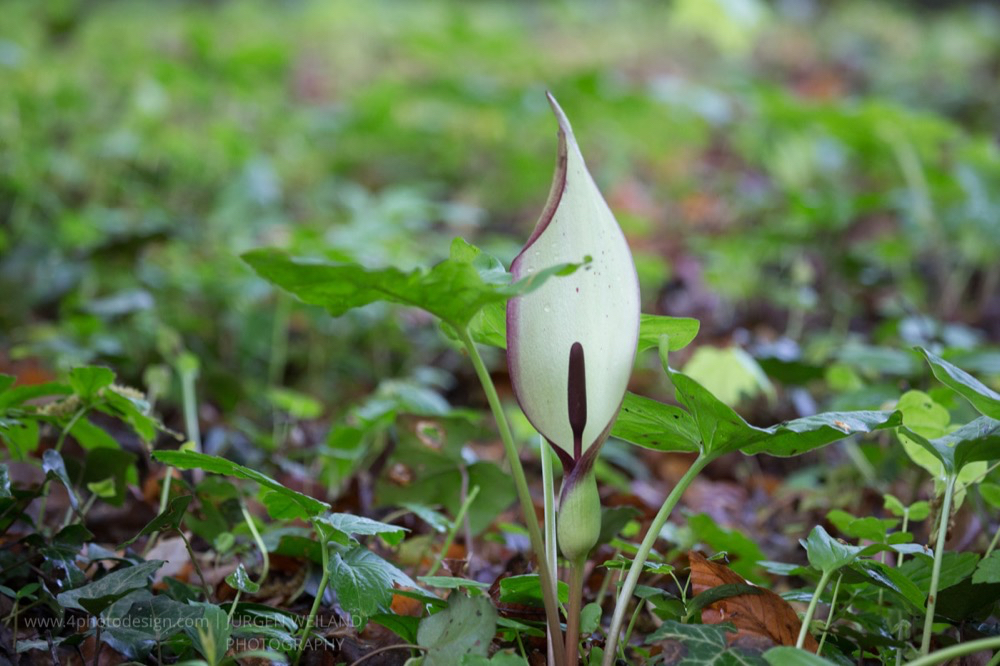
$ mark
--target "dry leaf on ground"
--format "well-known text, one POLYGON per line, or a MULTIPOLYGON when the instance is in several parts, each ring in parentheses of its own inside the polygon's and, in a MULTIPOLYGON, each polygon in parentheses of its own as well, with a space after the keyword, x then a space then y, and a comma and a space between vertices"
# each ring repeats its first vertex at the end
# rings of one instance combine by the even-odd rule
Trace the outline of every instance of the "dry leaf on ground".
MULTIPOLYGON (((732 623, 737 629, 737 638, 749 634, 766 637, 778 645, 794 646, 802 625, 795 610, 788 602, 769 590, 760 588, 760 594, 742 594, 722 599, 706 606, 702 611, 702 623, 709 624, 732 623)), ((721 563, 709 561, 699 553, 691 551, 689 557, 692 590, 695 595, 720 586, 730 584, 748 584, 743 578, 721 563)), ((807 635, 804 648, 815 653, 818 645, 811 635, 807 635)))

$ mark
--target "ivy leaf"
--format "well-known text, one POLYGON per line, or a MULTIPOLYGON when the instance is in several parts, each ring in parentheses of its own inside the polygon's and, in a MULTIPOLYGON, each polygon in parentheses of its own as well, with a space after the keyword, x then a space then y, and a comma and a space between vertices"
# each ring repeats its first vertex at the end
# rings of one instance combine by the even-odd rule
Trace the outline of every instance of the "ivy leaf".
POLYGON ((96 615, 114 602, 134 590, 147 588, 149 577, 166 562, 161 560, 152 560, 143 563, 116 570, 95 581, 74 589, 59 594, 56 599, 63 607, 86 611, 96 615))
POLYGON ((458 329, 464 329, 482 308, 492 303, 503 303, 512 296, 526 294, 542 285, 551 276, 572 273, 579 264, 566 264, 550 267, 515 283, 504 282, 497 276, 497 280, 484 280, 475 261, 476 254, 469 251, 470 245, 461 239, 454 239, 452 247, 452 256, 429 269, 418 269, 408 272, 393 268, 370 269, 353 263, 322 262, 293 259, 283 252, 271 249, 261 249, 245 253, 242 257, 260 276, 295 295, 305 303, 325 307, 334 317, 339 317, 351 309, 382 301, 422 308, 458 329))
POLYGON ((985 385, 970 374, 921 347, 916 348, 924 356, 930 366, 935 377, 951 389, 966 399, 983 415, 1000 420, 1000 394, 985 385))
POLYGON ((365 547, 358 545, 343 553, 337 552, 333 553, 329 563, 330 582, 337 595, 338 601, 346 612, 368 618, 379 612, 387 610, 391 602, 395 582, 411 587, 418 587, 406 574, 365 547))
POLYGON ((989 417, 983 416, 948 434, 934 439, 929 439, 905 426, 900 428, 900 432, 931 454, 941 462, 947 474, 957 474, 969 463, 992 460, 1000 457, 1000 422, 989 417))
POLYGON ((135 536, 118 546, 118 549, 123 549, 131 545, 140 538, 158 532, 178 528, 193 497, 189 495, 182 495, 172 499, 165 511, 154 518, 135 536))
POLYGON ((64 461, 60 453, 54 449, 47 449, 43 455, 43 469, 50 478, 54 478, 64 485, 67 491, 72 508, 75 510, 79 510, 79 502, 68 476, 64 461))
POLYGON ((451 599, 447 609, 423 619, 420 623, 417 634, 418 644, 428 649, 425 653, 423 666, 453 666, 461 662, 465 655, 487 656, 497 625, 497 612, 487 597, 470 598, 463 595, 455 595, 451 599))
POLYGON ((231 587, 247 594, 254 594, 258 592, 260 588, 259 584, 252 581, 242 563, 237 566, 237 570, 225 578, 226 583, 231 587))
POLYGON ((92 402, 103 388, 111 385, 115 378, 114 372, 107 368, 96 366, 85 366, 72 369, 69 373, 68 381, 73 391, 85 402, 92 402))
POLYGON ((810 565, 826 574, 850 564, 862 554, 863 547, 844 544, 830 536, 822 526, 815 526, 806 540, 799 540, 803 547, 807 550, 807 554, 810 565))
POLYGON ((716 665, 735 666, 757 666, 765 663, 759 656, 748 654, 728 646, 726 635, 735 632, 734 626, 727 624, 705 625, 683 624, 672 620, 665 622, 645 640, 647 644, 669 642, 679 646, 680 654, 674 653, 673 666, 712 666, 716 665))
POLYGON ((271 478, 257 471, 222 458, 191 451, 172 451, 162 450, 151 453, 154 459, 180 469, 200 469, 208 472, 226 475, 256 482, 262 486, 286 499, 291 508, 284 518, 296 517, 303 518, 312 518, 330 510, 330 505, 288 488, 271 478))

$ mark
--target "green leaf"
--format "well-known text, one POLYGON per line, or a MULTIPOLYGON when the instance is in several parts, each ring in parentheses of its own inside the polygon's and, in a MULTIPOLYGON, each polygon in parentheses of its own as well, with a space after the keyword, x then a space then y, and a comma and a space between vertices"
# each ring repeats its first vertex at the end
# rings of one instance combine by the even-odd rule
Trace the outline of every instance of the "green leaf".
POLYGON ((193 498, 189 495, 182 495, 172 499, 166 509, 147 524, 140 532, 130 539, 118 546, 118 549, 123 549, 131 545, 139 538, 162 531, 178 529, 193 498))
POLYGON ((125 500, 129 479, 137 479, 135 467, 137 457, 134 453, 118 448, 102 448, 92 449, 86 454, 84 471, 81 479, 82 483, 102 482, 109 479, 113 481, 114 491, 113 495, 105 499, 106 502, 115 506, 122 506, 125 500))
POLYGON ((363 517, 345 513, 332 513, 318 517, 315 521, 330 527, 339 532, 348 536, 361 535, 378 535, 391 545, 396 545, 400 543, 408 530, 399 526, 384 523, 363 517))
POLYGON ((775 394, 774 387, 756 360, 740 347, 717 348, 708 346, 700 346, 683 367, 685 375, 692 378, 722 402, 731 406, 737 405, 745 398, 753 398, 762 393, 773 400, 775 394))
MULTIPOLYGON (((938 591, 943 590, 972 576, 980 559, 979 554, 970 552, 947 552, 943 554, 938 591)), ((924 596, 928 595, 932 576, 933 558, 923 555, 906 560, 898 570, 919 588, 924 596)))
POLYGON ((78 588, 61 593, 57 597, 57 601, 65 608, 81 610, 97 615, 114 602, 134 590, 147 588, 149 581, 149 577, 166 562, 161 560, 153 560, 114 571, 95 581, 78 588))
MULTIPOLYGON (((540 607, 544 604, 538 574, 521 574, 500 579, 500 601, 504 603, 531 605, 540 607)), ((562 581, 557 583, 558 597, 559 601, 564 604, 568 602, 568 586, 562 581)))
POLYGON ((0 373, 0 394, 6 393, 16 382, 16 377, 5 373, 0 373))
POLYGON ((204 614, 202 621, 192 625, 185 626, 185 632, 190 638, 196 650, 213 666, 220 663, 229 648, 231 629, 227 615, 217 606, 210 604, 203 604, 204 614))
POLYGON ((252 581, 242 563, 237 566, 237 570, 225 578, 226 583, 231 587, 247 594, 254 594, 258 592, 260 588, 259 584, 252 581))
POLYGON ((736 631, 731 624, 706 625, 684 624, 671 620, 665 622, 645 640, 647 644, 669 642, 680 647, 668 649, 678 657, 671 663, 677 666, 756 666, 764 663, 760 657, 742 652, 728 646, 726 635, 736 631))
POLYGON ((472 580, 457 577, 441 576, 422 576, 417 579, 422 583, 430 587, 441 589, 464 589, 487 590, 490 588, 490 584, 472 580))
POLYGON ((329 510, 328 504, 288 488, 266 475, 223 458, 190 451, 170 451, 162 450, 151 453, 154 459, 180 469, 200 469, 208 472, 226 475, 256 482, 262 486, 284 497, 293 508, 294 517, 305 518, 315 517, 329 510))
POLYGON ((921 347, 916 347, 929 363, 935 377, 951 389, 966 399, 983 415, 1000 420, 1000 394, 988 387, 968 373, 921 347))
POLYGON ((346 612, 366 618, 387 610, 390 605, 395 582, 412 587, 418 587, 407 575, 391 564, 363 546, 358 545, 344 552, 333 552, 329 562, 330 583, 337 594, 338 601, 346 612))
POLYGON ((931 454, 941 462, 947 474, 957 474, 969 463, 992 460, 1000 457, 1000 422, 989 417, 983 416, 942 437, 929 439, 904 426, 900 428, 900 432, 931 454))
MULTIPOLYGON (((980 495, 987 504, 994 508, 1000 509, 1000 485, 990 482, 981 482, 979 486, 980 495)), ((0 489, 0 496, 2 496, 2 489, 0 489)))
POLYGON ((112 386, 111 390, 104 392, 103 396, 107 405, 100 410, 111 413, 129 424, 144 442, 150 442, 154 439, 157 429, 163 426, 153 418, 149 416, 151 409, 149 402, 139 395, 134 395, 129 391, 112 386))
POLYGON ((92 402, 103 388, 110 386, 115 378, 114 372, 107 368, 95 366, 85 366, 72 369, 69 374, 68 381, 74 392, 85 402, 92 402))
POLYGON ((163 641, 183 631, 185 626, 192 624, 204 617, 205 613, 204 607, 180 603, 161 594, 149 598, 133 602, 128 610, 127 615, 131 620, 131 627, 140 628, 157 641, 163 641))
POLYGON ((415 644, 417 640, 417 633, 420 620, 418 617, 399 615, 392 613, 379 613, 370 618, 371 621, 388 629, 397 635, 409 644, 415 644))
POLYGON ((491 659, 479 655, 467 654, 463 656, 459 666, 529 666, 529 662, 519 655, 505 652, 496 652, 491 659))
POLYGON ((669 351, 675 351, 685 348, 696 336, 700 327, 700 323, 697 319, 681 317, 674 317, 646 314, 640 314, 640 326, 637 351, 641 353, 645 350, 658 347, 662 336, 666 335, 668 339, 669 351))
POLYGON ((582 636, 586 636, 596 631, 600 625, 602 614, 602 607, 596 603, 589 603, 581 609, 580 616, 580 631, 582 636))
POLYGON ((896 593, 912 606, 913 611, 921 614, 925 610, 925 593, 896 567, 891 567, 877 561, 868 559, 859 559, 852 563, 851 568, 860 573, 875 584, 890 590, 896 593))
POLYGON ((121 447, 118 442, 102 428, 94 424, 85 418, 80 418, 69 432, 85 451, 100 448, 110 448, 117 449, 121 447))
POLYGON ((49 477, 57 479, 66 488, 70 502, 74 510, 79 510, 79 502, 68 476, 64 461, 60 453, 54 449, 47 449, 43 455, 43 469, 49 477))
POLYGON ((767 650, 763 655, 764 660, 771 666, 835 666, 835 662, 832 662, 817 655, 802 649, 788 646, 779 646, 767 650))
POLYGON ((654 450, 695 452, 699 451, 700 435, 693 417, 682 408, 666 404, 632 393, 626 393, 619 415, 612 429, 611 436, 654 450))
POLYGON ((245 253, 242 257, 260 276, 295 295, 305 303, 324 307, 337 318, 349 310, 376 302, 383 301, 422 308, 459 329, 465 328, 473 317, 484 307, 492 303, 502 303, 513 296, 529 293, 554 275, 571 273, 579 264, 566 264, 550 267, 516 283, 485 281, 469 256, 458 250, 456 257, 447 259, 430 268, 405 272, 395 268, 369 269, 356 264, 308 261, 292 259, 282 252, 270 249, 261 249, 245 253))
POLYGON ((453 666, 460 663, 465 655, 487 656, 497 625, 497 613, 486 596, 472 598, 461 595, 456 595, 451 598, 447 609, 423 619, 420 623, 417 636, 418 644, 429 649, 425 652, 423 666, 453 666))
POLYGON ((807 554, 810 565, 826 574, 832 572, 851 563, 862 554, 864 548, 857 546, 852 546, 842 543, 830 536, 822 526, 815 526, 806 540, 799 540, 803 547, 807 550, 807 554))
POLYGON ((973 584, 981 584, 1000 583, 1000 550, 994 550, 989 557, 983 559, 977 566, 972 579, 973 584))
POLYGON ((39 422, 32 418, 19 420, 15 419, 0 419, 0 435, 10 452, 12 458, 19 460, 25 460, 27 455, 38 448, 39 438, 39 422))

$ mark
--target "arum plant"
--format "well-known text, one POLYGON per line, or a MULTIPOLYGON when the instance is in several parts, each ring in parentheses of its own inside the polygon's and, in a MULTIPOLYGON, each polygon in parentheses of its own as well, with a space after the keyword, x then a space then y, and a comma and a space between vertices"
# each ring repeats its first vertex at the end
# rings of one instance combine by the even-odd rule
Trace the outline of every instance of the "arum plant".
POLYGON ((564 472, 557 518, 557 544, 572 569, 565 650, 568 665, 577 663, 583 571, 587 555, 598 541, 601 525, 600 502, 594 472, 595 460, 619 412, 635 358, 640 328, 639 284, 635 267, 626 239, 588 171, 569 122, 553 96, 548 96, 560 126, 557 168, 547 204, 531 236, 510 267, 514 278, 525 279, 551 266, 592 257, 584 269, 508 301, 506 312, 508 363, 515 396, 528 419, 559 456, 564 472))
POLYGON ((833 412, 804 417, 766 428, 752 426, 693 379, 668 367, 670 342, 665 335, 660 337, 660 356, 665 370, 672 381, 679 406, 665 404, 632 394, 626 395, 620 414, 611 435, 654 450, 697 453, 690 467, 670 493, 654 518, 633 560, 618 596, 605 648, 602 666, 613 666, 617 653, 617 646, 629 603, 650 552, 673 509, 698 473, 721 455, 738 450, 748 455, 760 453, 784 457, 798 455, 852 435, 900 425, 899 413, 879 411, 833 412))
POLYGON ((970 402, 983 416, 953 431, 938 437, 930 437, 923 428, 905 424, 900 429, 901 439, 920 447, 932 456, 931 464, 922 463, 944 486, 942 504, 936 538, 932 571, 920 651, 922 655, 929 655, 930 645, 945 545, 954 495, 965 468, 974 463, 1000 459, 1000 421, 994 417, 1000 416, 1000 396, 964 371, 930 352, 918 348, 930 365, 934 375, 947 386, 970 402))

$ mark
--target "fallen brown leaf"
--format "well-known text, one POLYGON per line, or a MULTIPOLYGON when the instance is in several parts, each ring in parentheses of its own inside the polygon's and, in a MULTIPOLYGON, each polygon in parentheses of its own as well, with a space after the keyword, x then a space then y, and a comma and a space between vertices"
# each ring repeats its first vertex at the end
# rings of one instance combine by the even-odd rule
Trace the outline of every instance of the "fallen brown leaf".
MULTIPOLYGON (((707 624, 731 623, 737 630, 735 641, 749 634, 765 637, 778 645, 794 646, 802 626, 796 612, 789 603, 771 591, 761 588, 760 594, 742 594, 722 599, 706 606, 702 611, 702 623, 707 624)), ((696 595, 721 585, 734 584, 748 584, 743 578, 721 563, 709 561, 699 553, 691 550, 689 557, 692 591, 696 595)), ((815 653, 819 644, 807 633, 804 648, 815 653)))

